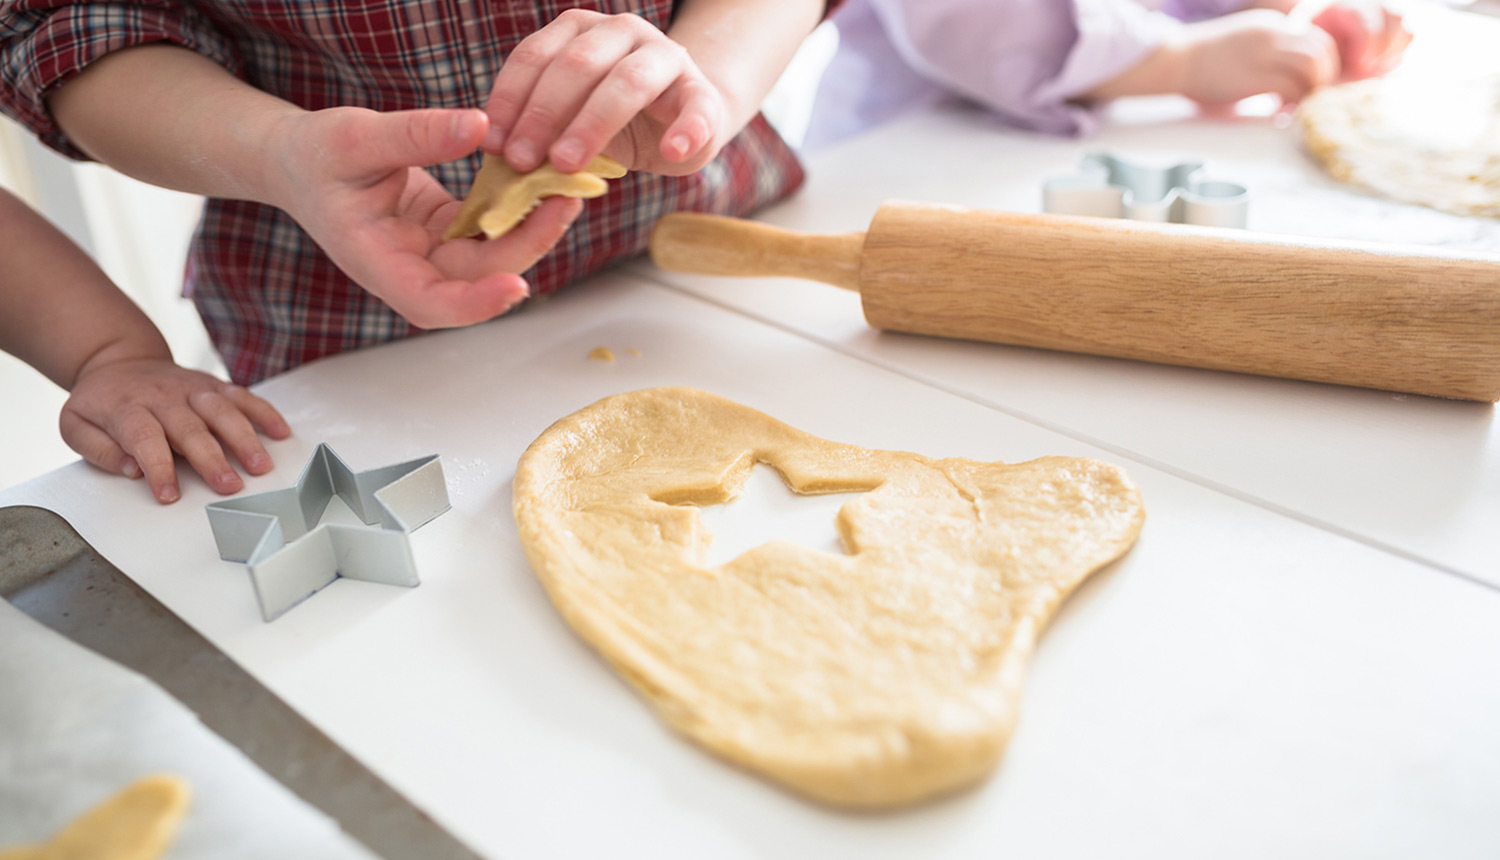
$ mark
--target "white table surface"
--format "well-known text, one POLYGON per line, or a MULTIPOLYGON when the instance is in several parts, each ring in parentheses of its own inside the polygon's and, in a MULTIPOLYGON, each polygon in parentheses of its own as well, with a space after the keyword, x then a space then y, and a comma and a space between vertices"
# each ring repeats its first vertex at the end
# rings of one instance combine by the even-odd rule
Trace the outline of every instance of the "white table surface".
POLYGON ((1340 536, 639 278, 615 273, 511 318, 319 362, 263 384, 260 391, 284 410, 299 436, 273 446, 278 470, 250 482, 252 492, 290 484, 317 441, 327 441, 357 470, 440 452, 455 507, 413 535, 423 585, 411 590, 341 580, 270 625, 260 622, 243 567, 218 560, 202 507, 214 497, 195 480, 175 507, 155 507, 136 485, 76 464, 0 494, 0 504, 32 503, 61 512, 100 551, 358 757, 488 857, 836 857, 1151 856, 1401 856, 1488 857, 1500 843, 1500 684, 1500 591, 1340 536), (995 775, 976 790, 910 812, 859 816, 825 811, 726 765, 672 734, 559 619, 526 565, 511 519, 510 485, 519 453, 552 420, 609 393, 662 384, 689 384, 739 400, 827 438, 938 455, 1017 461, 1048 454, 1104 456, 1126 467, 1142 487, 1150 518, 1137 548, 1072 598, 1041 643, 1016 736, 995 775), (620 356, 611 364, 585 358, 601 344, 620 356))
MULTIPOLYGON (((219 561, 202 507, 217 497, 191 478, 178 505, 158 508, 137 485, 76 464, 0 493, 0 505, 37 504, 62 513, 99 551, 459 837, 489 857, 1247 857, 1495 857, 1500 844, 1500 555, 1493 533, 1500 502, 1500 449, 1490 407, 1016 349, 879 334, 864 328, 854 297, 812 284, 668 278, 646 266, 605 275, 512 317, 314 363, 259 386, 293 424, 297 437, 271 446, 277 471, 248 481, 250 493, 289 486, 317 443, 327 441, 356 470, 441 453, 454 508, 412 536, 423 585, 405 589, 341 580, 271 624, 261 623, 244 567, 219 561), (1017 461, 1050 454, 1096 456, 1124 465, 1142 487, 1149 519, 1135 550, 1080 589, 1041 640, 1016 733, 995 775, 976 789, 914 810, 873 816, 829 812, 726 765, 672 733, 559 618, 525 563, 511 516, 511 483, 519 454, 551 421, 610 393, 663 384, 691 385, 735 399, 829 439, 934 455, 1017 461), (596 345, 615 351, 612 364, 586 358, 596 345)), ((942 108, 815 158, 809 188, 766 218, 819 231, 858 229, 888 196, 1034 209, 1040 178, 1072 169, 1078 144, 1001 132, 974 115, 942 108)), ((1493 241, 1493 225, 1395 208, 1320 181, 1283 133, 1254 120, 1230 127, 1188 121, 1115 127, 1093 142, 1121 149, 1203 153, 1223 172, 1257 186, 1256 226, 1320 223, 1330 210, 1428 224, 1443 241, 1493 241)))
MULTIPOLYGON (((643 261, 634 271, 800 334, 839 352, 906 375, 1017 417, 1060 431, 1259 505, 1463 575, 1500 585, 1500 426, 1493 406, 1026 349, 878 332, 865 325, 857 294, 815 283, 788 279, 725 279, 661 272, 643 261)), ((882 201, 909 199, 1015 211, 1040 212, 1042 180, 1075 173, 1080 153, 1101 148, 1153 164, 1204 158, 1209 176, 1237 181, 1251 188, 1250 228, 1271 232, 1436 245, 1500 254, 1500 220, 1459 217, 1381 200, 1330 180, 1302 149, 1297 129, 1265 117, 1204 121, 1179 99, 1126 102, 1100 133, 1083 142, 1016 133, 961 105, 937 106, 809 157, 809 183, 799 195, 759 216, 768 223, 809 233, 864 230, 882 201)), ((1404 73, 1425 76, 1447 69, 1471 75, 1486 67, 1500 71, 1500 19, 1429 10, 1408 16, 1417 35, 1404 73)))

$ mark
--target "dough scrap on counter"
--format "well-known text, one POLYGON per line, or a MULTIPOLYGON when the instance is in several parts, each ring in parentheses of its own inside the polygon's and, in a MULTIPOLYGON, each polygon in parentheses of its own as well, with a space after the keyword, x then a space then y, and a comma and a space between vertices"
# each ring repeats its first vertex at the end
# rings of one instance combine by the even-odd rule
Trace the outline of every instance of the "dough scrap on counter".
POLYGON ((1377 78, 1321 89, 1305 100, 1298 110, 1306 147, 1334 178, 1369 188, 1391 199, 1461 215, 1500 217, 1500 74, 1462 80, 1434 80, 1417 76, 1377 78))
POLYGON ((604 195, 609 188, 605 179, 622 177, 627 171, 622 164, 604 155, 595 156, 580 172, 568 174, 560 172, 549 162, 525 174, 518 173, 500 156, 485 153, 469 193, 443 235, 444 241, 483 234, 491 240, 507 233, 525 218, 547 196, 594 198, 604 195))
POLYGON ((820 439, 733 401, 690 388, 658 388, 611 396, 554 423, 521 456, 514 485, 514 511, 526 557, 564 619, 634 686, 673 728, 724 758, 826 804, 854 808, 891 808, 948 793, 981 780, 997 763, 1014 725, 1026 666, 1039 633, 1060 602, 1089 575, 1126 553, 1145 520, 1139 492, 1122 469, 1100 461, 1056 456, 1007 465, 867 449, 820 439), (756 462, 772 465, 798 494, 866 491, 840 508, 836 523, 847 554, 829 553, 782 542, 765 543, 716 568, 704 566, 710 539, 696 506, 725 503, 738 493, 756 462))
POLYGON ((153 860, 164 855, 186 813, 190 795, 187 783, 179 777, 168 775, 154 775, 138 780, 91 809, 64 827, 48 843, 0 850, 0 860, 153 860))

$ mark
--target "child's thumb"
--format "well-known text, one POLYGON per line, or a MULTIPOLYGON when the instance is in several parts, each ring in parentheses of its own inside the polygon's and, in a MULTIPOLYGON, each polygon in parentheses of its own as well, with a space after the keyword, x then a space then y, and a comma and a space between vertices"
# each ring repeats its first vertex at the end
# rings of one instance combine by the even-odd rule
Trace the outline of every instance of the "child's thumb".
POLYGON ((368 166, 379 169, 424 166, 452 161, 470 155, 480 144, 489 126, 487 115, 479 109, 423 109, 381 113, 367 142, 369 156, 375 163, 368 166))

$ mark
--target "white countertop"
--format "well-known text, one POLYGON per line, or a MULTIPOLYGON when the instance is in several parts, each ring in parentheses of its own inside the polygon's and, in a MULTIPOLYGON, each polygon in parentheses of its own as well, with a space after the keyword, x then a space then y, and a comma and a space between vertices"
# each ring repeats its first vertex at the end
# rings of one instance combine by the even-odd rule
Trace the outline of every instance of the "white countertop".
POLYGON ((152 506, 133 485, 77 464, 0 494, 0 503, 35 503, 63 513, 97 549, 452 831, 489 856, 516 858, 646 854, 658 857, 907 856, 990 857, 1004 845, 1024 856, 1404 856, 1415 844, 1444 857, 1488 857, 1500 836, 1492 811, 1500 800, 1500 687, 1484 682, 1500 673, 1500 591, 1360 543, 652 283, 622 274, 604 277, 514 318, 319 362, 263 385, 300 434, 272 449, 280 466, 249 489, 289 485, 317 441, 327 441, 357 470, 441 452, 455 508, 413 535, 423 585, 411 590, 341 580, 270 625, 260 621, 243 567, 218 560, 202 507, 215 497, 195 481, 172 508, 152 506), (1138 547, 1072 598, 1041 643, 1015 739, 995 775, 977 790, 911 812, 857 817, 822 810, 727 766, 670 733, 559 619, 524 562, 510 514, 510 483, 519 453, 552 420, 611 392, 682 383, 726 395, 831 439, 942 456, 1019 460, 1050 454, 1103 456, 1126 467, 1142 487, 1150 517, 1138 547), (599 344, 621 356, 614 364, 585 358, 599 344))
MULTIPOLYGON (((60 512, 104 555, 383 777, 487 857, 528 858, 596 856, 705 857, 1495 857, 1500 839, 1500 613, 1500 442, 1492 407, 1035 351, 876 333, 864 327, 855 297, 811 283, 668 277, 645 264, 599 277, 512 317, 318 362, 261 385, 298 434, 271 447, 279 468, 249 482, 249 492, 288 487, 318 442, 328 442, 355 470, 441 453, 454 508, 412 536, 423 585, 411 590, 341 580, 271 624, 261 623, 244 567, 219 560, 202 506, 217 498, 196 480, 185 480, 182 502, 160 509, 135 485, 77 464, 1 492, 0 505, 37 504, 60 512), (855 816, 821 809, 727 765, 671 733, 560 619, 526 565, 512 522, 510 488, 519 453, 553 420, 610 393, 663 384, 696 386, 740 401, 821 436, 871 447, 1011 462, 1052 454, 1102 457, 1125 467, 1142 487, 1149 519, 1136 549, 1080 589, 1041 640, 1012 744, 993 776, 975 790, 907 812, 855 816), (588 360, 594 346, 609 346, 616 362, 588 360)), ((1035 211, 1042 178, 1072 170, 1080 145, 1001 131, 972 113, 940 108, 813 158, 809 187, 765 218, 821 233, 862 228, 880 201, 892 196, 1035 211)), ((1443 241, 1498 242, 1495 225, 1395 207, 1331 185, 1309 168, 1288 133, 1261 122, 1181 122, 1114 126, 1088 145, 1206 156, 1213 171, 1255 186, 1252 226, 1288 230, 1345 212, 1350 229, 1384 218, 1429 226, 1443 241)))

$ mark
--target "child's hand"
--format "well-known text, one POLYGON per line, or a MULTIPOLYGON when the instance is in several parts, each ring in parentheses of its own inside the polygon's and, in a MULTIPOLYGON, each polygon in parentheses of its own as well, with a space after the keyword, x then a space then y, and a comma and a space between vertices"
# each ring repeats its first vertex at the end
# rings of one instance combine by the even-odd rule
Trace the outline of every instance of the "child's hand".
POLYGON ((481 110, 437 109, 381 113, 359 108, 333 108, 290 116, 277 138, 275 203, 292 215, 342 271, 413 324, 425 329, 478 323, 503 313, 528 295, 528 287, 519 274, 529 268, 555 244, 581 210, 581 201, 564 197, 549 198, 515 230, 494 241, 465 239, 443 242, 441 236, 460 203, 422 167, 466 157, 478 148, 490 123, 481 110))
POLYGON ((520 43, 505 60, 485 108, 494 128, 484 142, 485 150, 501 154, 516 171, 530 171, 548 160, 563 173, 579 171, 593 156, 603 152, 631 168, 670 175, 690 174, 709 162, 725 143, 728 112, 724 97, 682 47, 640 16, 629 14, 610 15, 570 9, 520 43))
POLYGON ((1186 26, 1180 93, 1204 105, 1224 105, 1264 93, 1274 93, 1290 104, 1302 100, 1313 88, 1337 81, 1340 72, 1339 53, 1333 37, 1323 29, 1294 21, 1281 13, 1267 9, 1253 9, 1186 26))
POLYGON ((1400 15, 1376 3, 1341 2, 1333 4, 1313 18, 1314 24, 1331 35, 1338 47, 1344 80, 1355 80, 1382 75, 1394 69, 1400 62, 1413 36, 1405 29, 1400 15))
POLYGON ((256 428, 275 440, 290 436, 288 425, 275 408, 243 387, 232 385, 207 374, 183 368, 166 359, 143 358, 122 360, 85 369, 78 377, 58 421, 64 441, 87 461, 112 473, 134 478, 144 475, 154 497, 165 505, 180 498, 172 452, 181 453, 214 491, 227 495, 243 489, 243 481, 224 456, 226 446, 249 474, 260 475, 274 466, 257 435, 256 428))

